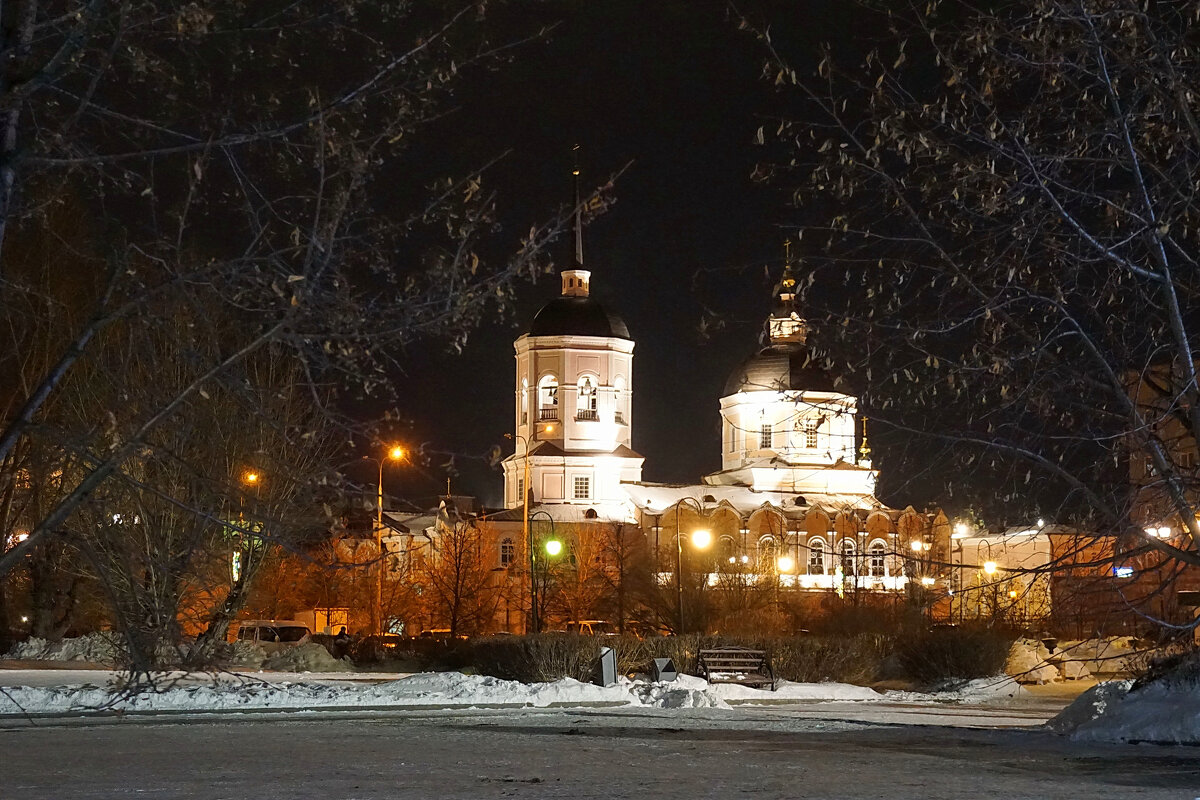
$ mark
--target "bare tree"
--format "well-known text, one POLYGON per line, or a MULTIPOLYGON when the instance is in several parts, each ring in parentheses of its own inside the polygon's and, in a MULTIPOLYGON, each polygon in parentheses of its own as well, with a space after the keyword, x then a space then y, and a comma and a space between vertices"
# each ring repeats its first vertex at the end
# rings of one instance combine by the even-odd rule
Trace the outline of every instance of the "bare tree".
POLYGON ((452 636, 484 632, 492 626, 501 594, 502 580, 497 577, 498 554, 496 550, 497 537, 487 524, 474 519, 462 520, 451 518, 438 528, 427 549, 418 560, 416 579, 422 587, 422 596, 432 619, 446 626, 452 636))
POLYGON ((871 416, 893 442, 913 441, 904 473, 939 480, 942 493, 978 499, 987 518, 1031 520, 1037 513, 1120 538, 1110 552, 1152 550, 1173 561, 1200 565, 1195 434, 1200 420, 1193 310, 1200 278, 1196 260, 1200 142, 1195 106, 1200 87, 1194 3, 1129 0, 1044 0, 985 8, 949 0, 898 11, 892 4, 875 6, 890 33, 862 59, 826 50, 812 78, 788 63, 785 46, 758 32, 770 52, 768 74, 781 86, 794 87, 797 106, 774 125, 782 158, 768 156, 760 173, 794 188, 797 220, 812 251, 805 297, 816 326, 814 341, 827 366, 863 378, 871 416), (1148 526, 1168 526, 1170 536, 1147 535, 1148 526))
MULTIPOLYGON (((479 21, 486 4, 379 2, 248 4, 223 0, 201 3, 53 3, 26 0, 4 6, 5 91, 1 93, 0 241, 19 229, 57 234, 53 211, 70 196, 104 220, 89 242, 87 270, 61 288, 44 280, 59 264, 33 259, 25 272, 0 262, 0 313, 6 331, 24 331, 30 311, 53 312, 65 293, 77 298, 72 316, 52 317, 54 349, 30 365, 18 390, 7 394, 0 430, 0 460, 7 485, 17 481, 20 448, 69 446, 80 463, 56 500, 4 542, 0 575, 20 564, 146 446, 157 428, 181 415, 266 347, 293 365, 314 406, 334 417, 341 396, 388 398, 387 374, 403 345, 424 337, 443 337, 457 347, 483 313, 508 299, 514 281, 544 269, 544 245, 562 231, 570 211, 564 208, 546 225, 498 243, 514 255, 496 267, 483 262, 484 241, 496 235, 495 194, 484 188, 483 164, 466 168, 456 177, 437 176, 408 145, 443 111, 452 83, 465 68, 499 58, 509 45, 490 45, 479 21), (60 431, 52 443, 44 438, 43 418, 103 331, 116 327, 154 329, 166 318, 208 314, 224 321, 216 346, 201 353, 185 335, 167 358, 195 357, 191 379, 153 404, 109 407, 83 430, 60 431), (113 422, 122 435, 109 446, 95 448, 89 432, 113 422)), ((2 353, 6 366, 22 357, 16 347, 2 353)))

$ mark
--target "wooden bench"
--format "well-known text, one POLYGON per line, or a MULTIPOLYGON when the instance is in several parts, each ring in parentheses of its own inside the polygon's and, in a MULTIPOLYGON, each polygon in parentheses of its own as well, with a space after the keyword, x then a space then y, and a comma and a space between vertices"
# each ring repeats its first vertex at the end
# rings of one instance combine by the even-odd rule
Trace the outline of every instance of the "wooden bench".
POLYGON ((771 690, 775 691, 775 679, 766 651, 735 647, 724 648, 700 649, 697 662, 698 671, 710 684, 721 683, 731 683, 755 687, 770 686, 771 690))

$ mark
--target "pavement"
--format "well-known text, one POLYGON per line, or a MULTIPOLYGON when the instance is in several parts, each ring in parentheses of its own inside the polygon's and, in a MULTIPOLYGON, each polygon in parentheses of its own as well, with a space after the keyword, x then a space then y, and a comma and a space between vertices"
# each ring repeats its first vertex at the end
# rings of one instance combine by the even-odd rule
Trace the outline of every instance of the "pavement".
POLYGON ((395 713, 231 719, 210 717, 94 724, 60 721, 19 728, 0 727, 5 763, 0 796, 27 799, 148 798, 378 800, 529 798, 696 800, 700 798, 822 798, 827 800, 1005 798, 1186 800, 1200 795, 1200 763, 1193 748, 1135 746, 1081 746, 1039 730, 848 720, 839 704, 824 704, 824 710, 772 707, 726 710, 705 709, 547 710, 395 713))

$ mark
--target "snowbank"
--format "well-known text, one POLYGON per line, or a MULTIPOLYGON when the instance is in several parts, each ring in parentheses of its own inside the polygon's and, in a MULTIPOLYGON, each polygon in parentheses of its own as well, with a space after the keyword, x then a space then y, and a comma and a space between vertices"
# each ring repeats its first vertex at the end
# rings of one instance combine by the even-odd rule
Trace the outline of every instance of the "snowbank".
POLYGON ((474 707, 537 707, 607 704, 662 708, 728 708, 731 704, 749 702, 842 701, 878 701, 885 696, 867 688, 835 683, 805 684, 782 682, 776 692, 726 684, 711 686, 701 679, 686 675, 673 682, 660 683, 624 680, 606 688, 567 679, 552 682, 527 684, 489 677, 449 672, 420 674, 376 685, 349 685, 342 683, 264 683, 250 679, 233 683, 227 678, 198 685, 176 684, 160 691, 124 696, 104 686, 13 687, 0 689, 0 713, 67 713, 95 709, 152 712, 283 710, 337 708, 474 707))
POLYGON ((283 649, 261 662, 263 669, 281 671, 312 672, 340 672, 352 667, 347 660, 335 659, 323 645, 313 642, 308 642, 297 646, 283 649))
POLYGON ((29 660, 76 661, 115 664, 123 651, 121 640, 117 634, 108 632, 98 632, 75 638, 68 638, 56 643, 35 637, 16 644, 1 657, 6 659, 29 660))

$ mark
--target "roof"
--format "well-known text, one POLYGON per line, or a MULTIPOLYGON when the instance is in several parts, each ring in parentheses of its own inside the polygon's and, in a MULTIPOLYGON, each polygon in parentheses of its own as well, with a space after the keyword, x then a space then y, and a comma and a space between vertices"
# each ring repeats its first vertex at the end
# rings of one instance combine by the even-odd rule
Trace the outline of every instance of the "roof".
POLYGON ((763 348, 740 364, 729 377, 725 387, 725 396, 744 391, 784 391, 791 390, 835 393, 839 391, 831 374, 820 368, 812 365, 809 352, 804 345, 797 343, 778 343, 763 348))
POLYGON ((861 495, 823 494, 808 493, 803 496, 785 492, 762 492, 746 486, 694 484, 684 485, 641 483, 621 483, 622 487, 637 507, 651 514, 659 513, 686 498, 700 503, 705 511, 712 511, 723 505, 731 507, 742 516, 747 516, 766 505, 783 511, 785 515, 794 514, 801 517, 813 508, 835 512, 850 508, 863 511, 875 511, 896 512, 883 506, 873 497, 861 495), (803 497, 803 505, 797 505, 797 497, 803 497))
MULTIPOLYGON (((582 449, 566 451, 554 441, 546 440, 536 440, 528 452, 529 456, 548 457, 601 457, 606 456, 624 458, 644 458, 643 456, 622 443, 612 450, 582 449)), ((519 455, 513 454, 509 459, 520 460, 519 455)))
POLYGON ((600 302, 589 296, 559 296, 547 303, 535 316, 529 330, 530 336, 556 336, 560 335, 612 337, 630 340, 631 336, 624 320, 606 310, 600 302))
MULTIPOLYGON (((636 523, 636 519, 628 503, 597 502, 588 505, 568 503, 537 503, 530 506, 531 525, 544 520, 547 515, 557 524, 594 523, 636 523)), ((513 522, 522 523, 524 518, 524 508, 518 506, 487 515, 486 520, 494 522, 513 522)))

